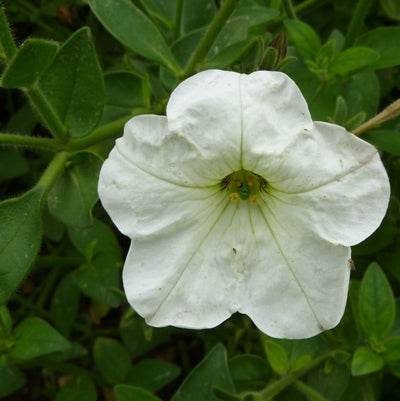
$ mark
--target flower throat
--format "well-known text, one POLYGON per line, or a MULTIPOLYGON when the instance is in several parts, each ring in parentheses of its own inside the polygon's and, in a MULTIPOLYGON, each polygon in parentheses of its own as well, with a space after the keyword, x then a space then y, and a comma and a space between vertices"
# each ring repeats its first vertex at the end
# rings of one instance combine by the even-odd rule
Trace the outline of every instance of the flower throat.
POLYGON ((220 185, 221 190, 226 190, 229 194, 232 201, 243 200, 250 200, 251 203, 258 203, 259 199, 259 192, 264 191, 267 185, 267 181, 259 175, 246 170, 238 170, 228 175, 221 180, 220 185))

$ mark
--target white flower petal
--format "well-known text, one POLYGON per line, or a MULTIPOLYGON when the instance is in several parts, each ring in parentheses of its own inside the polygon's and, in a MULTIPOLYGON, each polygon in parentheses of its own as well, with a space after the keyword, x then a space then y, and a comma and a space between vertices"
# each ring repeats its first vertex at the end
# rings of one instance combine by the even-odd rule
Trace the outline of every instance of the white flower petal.
POLYGON ((196 159, 197 153, 186 147, 187 143, 182 139, 167 136, 166 123, 165 117, 151 116, 141 116, 130 121, 126 126, 124 136, 117 140, 116 145, 103 165, 101 170, 98 188, 99 195, 103 205, 120 231, 131 238, 149 235, 156 233, 172 231, 188 224, 192 224, 193 215, 207 206, 206 200, 220 191, 217 185, 205 185, 208 181, 197 174, 190 165, 195 166, 201 164, 201 159, 196 159), (198 186, 191 183, 195 180, 204 182, 198 186), (176 168, 179 162, 180 169, 176 168))
POLYGON ((294 150, 279 167, 280 174, 287 176, 280 181, 271 182, 266 197, 271 197, 271 205, 276 201, 282 216, 284 215, 295 231, 300 226, 307 227, 326 240, 348 246, 361 242, 375 231, 385 215, 390 195, 390 188, 388 178, 377 151, 374 147, 335 125, 324 123, 316 123, 311 133, 313 141, 304 141, 304 150, 294 150))
POLYGON ((305 100, 296 84, 286 75, 280 72, 264 71, 258 71, 248 75, 240 75, 241 89, 241 111, 243 136, 242 141, 242 164, 244 169, 270 176, 277 173, 277 169, 286 155, 286 148, 295 142, 300 142, 299 135, 312 128, 312 120, 305 100))
MULTIPOLYGON (((139 240, 133 241, 124 267, 123 276, 124 285, 128 300, 137 312, 146 318, 147 322, 154 326, 174 325, 178 327, 199 328, 214 327, 230 316, 234 311, 230 305, 235 299, 234 293, 237 289, 237 281, 232 272, 232 266, 219 258, 225 250, 219 248, 220 238, 230 241, 226 237, 226 230, 231 224, 236 208, 226 197, 217 196, 207 202, 208 207, 193 217, 192 225, 166 233, 155 234, 139 240)), ((233 253, 232 247, 229 253, 233 253)))
POLYGON ((293 233, 284 229, 267 208, 240 201, 226 203, 223 199, 218 205, 215 201, 194 220, 194 224, 167 234, 155 235, 133 242, 124 269, 124 286, 129 301, 138 313, 145 317, 147 322, 154 326, 171 325, 192 328, 207 328, 216 326, 237 311, 248 314, 261 330, 274 337, 298 338, 309 337, 336 325, 343 313, 348 286, 350 249, 346 247, 333 245, 321 240, 307 230, 293 233))
POLYGON ((251 212, 250 217, 253 229, 253 239, 257 247, 257 256, 248 267, 248 277, 242 298, 243 305, 238 311, 248 314, 256 325, 268 335, 280 338, 306 338, 337 325, 344 312, 348 289, 350 248, 338 245, 334 245, 322 240, 305 226, 292 229, 287 220, 279 220, 266 204, 261 204, 254 207, 250 206, 251 212))
POLYGON ((219 172, 220 179, 232 172, 241 168, 240 163, 240 156, 242 132, 241 123, 241 109, 239 73, 215 70, 207 70, 199 73, 182 82, 172 93, 167 106, 167 114, 169 127, 171 131, 179 133, 196 146, 203 157, 213 163, 218 159, 218 164, 224 163, 224 167, 219 172))

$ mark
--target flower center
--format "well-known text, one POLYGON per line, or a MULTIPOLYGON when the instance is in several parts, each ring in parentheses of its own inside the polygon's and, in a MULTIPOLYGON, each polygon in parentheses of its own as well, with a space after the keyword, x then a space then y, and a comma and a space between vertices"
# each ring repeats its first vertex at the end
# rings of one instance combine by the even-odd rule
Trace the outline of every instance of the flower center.
POLYGON ((267 182, 263 177, 259 175, 246 170, 238 170, 228 175, 221 180, 220 185, 221 190, 226 190, 229 194, 232 201, 243 200, 250 200, 251 203, 258 203, 259 199, 259 193, 266 190, 267 182))

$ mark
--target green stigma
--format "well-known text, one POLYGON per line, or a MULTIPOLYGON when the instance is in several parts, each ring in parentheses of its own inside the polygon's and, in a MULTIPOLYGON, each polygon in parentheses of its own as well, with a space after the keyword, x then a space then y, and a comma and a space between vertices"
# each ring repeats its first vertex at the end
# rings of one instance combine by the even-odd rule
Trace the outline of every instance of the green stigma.
POLYGON ((267 181, 259 175, 246 170, 238 170, 227 176, 222 179, 220 183, 220 189, 228 192, 232 200, 236 200, 240 199, 245 200, 249 200, 253 203, 258 203, 260 191, 264 191, 267 185, 267 181))

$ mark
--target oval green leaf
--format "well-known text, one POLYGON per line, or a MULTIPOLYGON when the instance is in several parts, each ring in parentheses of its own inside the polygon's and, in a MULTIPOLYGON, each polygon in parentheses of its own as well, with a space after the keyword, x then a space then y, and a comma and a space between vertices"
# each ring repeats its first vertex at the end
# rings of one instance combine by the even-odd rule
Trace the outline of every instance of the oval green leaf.
POLYGON ((121 384, 114 387, 115 396, 117 401, 161 401, 161 399, 155 396, 146 390, 141 388, 128 385, 121 385, 121 384))
POLYGON ((17 288, 25 276, 33 262, 39 250, 41 242, 42 229, 41 220, 41 205, 44 192, 43 188, 36 187, 18 198, 6 200, 0 203, 0 279, 1 283, 0 290, 0 304, 5 303, 17 288))
POLYGON ((119 41, 128 48, 133 51, 144 57, 162 64, 173 71, 178 74, 180 70, 168 46, 163 37, 157 28, 147 16, 143 13, 129 0, 115 0, 111 1, 97 0, 90 0, 89 3, 93 12, 108 31, 119 41))
POLYGON ((294 43, 295 47, 305 60, 314 60, 316 57, 321 46, 320 38, 316 32, 310 26, 305 23, 298 20, 285 20, 284 25, 290 40, 294 43))
POLYGON ((344 75, 371 65, 377 61, 380 57, 379 53, 369 48, 365 47, 358 46, 346 49, 338 54, 334 59, 329 67, 329 72, 333 74, 344 75))
POLYGON ((171 401, 216 401, 218 400, 213 393, 213 388, 218 387, 229 392, 235 392, 234 387, 228 367, 225 349, 222 344, 217 344, 206 356, 189 374, 172 398, 171 401))
POLYGON ((80 152, 75 155, 66 166, 64 171, 58 179, 47 197, 48 207, 51 214, 68 226, 89 227, 92 222, 91 210, 98 199, 97 188, 98 177, 102 161, 98 155, 90 152, 80 152))
POLYGON ((382 369, 384 365, 384 362, 382 358, 367 347, 358 347, 354 353, 351 365, 351 372, 353 376, 357 376, 366 375, 371 373, 376 372, 382 369))
POLYGON ((363 329, 369 340, 372 345, 381 343, 390 331, 393 325, 395 317, 395 300, 389 283, 385 275, 377 263, 372 263, 367 270, 362 281, 359 294, 359 306, 360 322, 363 329))
POLYGON ((70 137, 80 137, 89 133, 99 122, 104 107, 104 85, 102 72, 96 54, 91 34, 89 28, 82 28, 73 34, 61 47, 51 64, 41 76, 38 82, 37 89, 50 105, 58 118, 66 128, 70 137))
POLYGON ((7 67, 2 76, 1 85, 6 88, 22 88, 31 86, 38 79, 41 74, 54 58, 58 49, 58 45, 54 42, 41 39, 28 39, 20 48, 7 67))
POLYGON ((14 329, 14 338, 15 344, 11 351, 10 355, 15 359, 28 360, 43 355, 58 351, 62 351, 70 348, 71 344, 59 333, 50 325, 45 321, 36 317, 31 317, 24 320, 14 329))
POLYGON ((98 337, 95 342, 93 350, 93 356, 96 366, 104 378, 108 383, 115 384, 124 382, 131 368, 131 359, 127 350, 121 343, 114 339, 98 337))
POLYGON ((370 31, 362 35, 357 39, 356 44, 358 46, 369 47, 378 53, 380 57, 377 61, 372 64, 371 68, 380 69, 392 67, 400 65, 400 53, 399 49, 400 37, 400 27, 381 27, 370 31))

